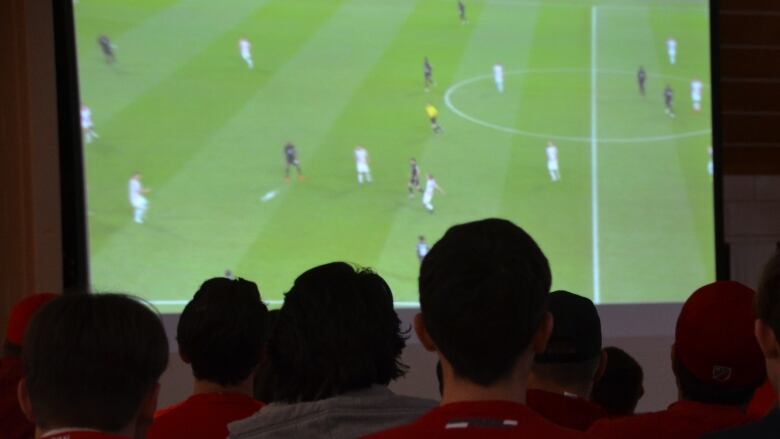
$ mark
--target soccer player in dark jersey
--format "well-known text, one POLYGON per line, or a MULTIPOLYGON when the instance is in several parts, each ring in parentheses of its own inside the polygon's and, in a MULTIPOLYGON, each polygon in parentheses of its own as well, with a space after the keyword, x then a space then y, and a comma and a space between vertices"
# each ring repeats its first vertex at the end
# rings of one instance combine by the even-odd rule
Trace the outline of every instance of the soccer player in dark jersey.
POLYGON ((466 8, 464 2, 460 0, 458 2, 458 7, 461 24, 467 24, 468 20, 466 16, 466 8))
POLYGON ((645 90, 646 72, 643 66, 640 66, 638 71, 637 74, 637 79, 639 87, 640 94, 645 97, 645 90))
POLYGON ((672 105, 673 101, 673 92, 669 84, 667 84, 664 90, 665 111, 667 115, 673 118, 675 117, 675 113, 674 113, 672 105))
POLYGON ((410 158, 410 180, 408 186, 409 198, 413 197, 416 190, 419 191, 421 190, 420 183, 420 171, 415 158, 410 158))
POLYGON ((424 67, 424 78, 425 90, 428 91, 430 86, 435 85, 435 83, 432 78, 432 67, 426 55, 424 58, 423 69, 424 67))
POLYGON ((106 60, 109 65, 115 63, 115 56, 113 50, 115 46, 111 42, 109 38, 104 34, 98 38, 98 42, 102 53, 106 60))
POLYGON ((284 147, 284 154, 286 162, 285 171, 285 181, 289 182, 290 178, 290 167, 293 166, 295 167, 297 171, 298 179, 302 181, 303 180, 303 176, 297 155, 297 152, 295 147, 291 142, 287 142, 284 147))

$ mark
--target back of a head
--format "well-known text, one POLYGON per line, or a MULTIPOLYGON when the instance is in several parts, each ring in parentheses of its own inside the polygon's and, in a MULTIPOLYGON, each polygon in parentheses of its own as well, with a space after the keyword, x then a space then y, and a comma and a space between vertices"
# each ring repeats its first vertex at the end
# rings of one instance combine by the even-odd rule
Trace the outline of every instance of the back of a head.
POLYGON ((405 337, 400 328, 400 321, 393 307, 393 298, 390 288, 380 276, 368 270, 357 270, 342 261, 313 268, 300 275, 287 293, 268 346, 269 358, 276 383, 275 394, 276 400, 289 402, 318 400, 368 387, 374 384, 385 385, 404 374, 406 368, 398 361, 405 344, 405 337))
MULTIPOLYGON (((553 316, 554 326, 544 352, 537 354, 534 359, 533 370, 534 375, 546 381, 553 382, 560 386, 589 388, 593 383, 602 354, 602 345, 601 322, 597 309, 590 299, 565 291, 555 291, 550 294, 548 309, 553 316)), ((586 398, 590 395, 580 395, 586 398)))
POLYGON ((602 407, 612 416, 625 416, 633 414, 639 400, 644 395, 643 380, 643 370, 637 361, 622 349, 615 347, 604 347, 607 357, 607 361, 605 370, 600 380, 595 384, 592 394, 592 400, 602 407))
POLYGON ((544 319, 551 282, 551 274, 547 259, 532 238, 524 231, 509 221, 498 219, 488 219, 454 226, 434 245, 422 263, 419 281, 421 311, 426 330, 439 351, 451 365, 458 376, 483 386, 488 386, 505 377, 512 371, 518 359, 529 347, 533 335, 544 319))
POLYGON ((78 294, 60 297, 43 307, 34 318, 26 334, 23 356, 26 384, 34 420, 37 426, 44 429, 68 427, 87 428, 110 432, 116 432, 128 426, 138 414, 142 401, 154 388, 167 364, 168 358, 168 343, 162 324, 158 316, 144 304, 128 296, 113 294, 78 294))
POLYGON ((255 283, 242 279, 233 280, 222 277, 217 277, 205 281, 182 312, 177 329, 177 340, 182 357, 191 364, 195 378, 227 386, 240 384, 249 377, 256 367, 262 356, 267 336, 267 307, 261 300, 260 294, 255 283))
POLYGON ((772 329, 777 340, 780 340, 780 252, 778 252, 768 261, 763 271, 759 285, 756 298, 756 309, 757 317, 772 329))
POLYGON ((753 304, 755 294, 751 289, 737 282, 729 281, 719 281, 700 288, 691 295, 682 308, 676 325, 673 366, 683 398, 704 403, 732 405, 741 405, 748 402, 756 388, 760 386, 766 378, 763 356, 753 333, 755 314, 753 304))

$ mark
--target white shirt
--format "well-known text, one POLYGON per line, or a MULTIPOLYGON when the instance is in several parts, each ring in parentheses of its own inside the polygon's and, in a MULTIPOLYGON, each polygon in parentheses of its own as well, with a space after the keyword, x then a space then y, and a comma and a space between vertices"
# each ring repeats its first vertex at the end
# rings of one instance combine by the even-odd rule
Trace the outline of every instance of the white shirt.
POLYGON ((429 197, 433 196, 434 191, 437 186, 436 183, 437 182, 433 179, 427 179, 425 187, 424 194, 425 197, 429 197))
POLYGON ((354 150, 355 159, 357 164, 367 164, 368 160, 368 153, 366 149, 364 148, 358 148, 354 150))
POLYGON ((88 127, 92 125, 91 112, 91 111, 88 107, 84 106, 80 111, 81 123, 83 127, 88 127))
POLYGON ((553 145, 551 145, 546 148, 547 157, 549 162, 557 162, 558 158, 557 156, 558 152, 557 147, 553 145))
POLYGON ((693 80, 691 83, 691 93, 695 95, 700 95, 702 91, 703 85, 703 83, 699 80, 693 80))
POLYGON ((131 201, 136 200, 143 198, 142 187, 140 180, 132 177, 129 181, 128 186, 129 198, 131 201))
POLYGON ((675 39, 671 38, 667 40, 667 47, 668 51, 672 52, 676 51, 676 49, 677 43, 675 39))
POLYGON ((246 39, 240 39, 239 44, 241 52, 248 53, 250 50, 251 45, 250 42, 246 39))
POLYGON ((421 258, 427 255, 428 251, 428 247, 427 243, 422 242, 418 242, 417 247, 417 253, 420 258, 421 258))
POLYGON ((493 68, 494 78, 497 80, 503 80, 503 68, 500 64, 496 64, 493 68))

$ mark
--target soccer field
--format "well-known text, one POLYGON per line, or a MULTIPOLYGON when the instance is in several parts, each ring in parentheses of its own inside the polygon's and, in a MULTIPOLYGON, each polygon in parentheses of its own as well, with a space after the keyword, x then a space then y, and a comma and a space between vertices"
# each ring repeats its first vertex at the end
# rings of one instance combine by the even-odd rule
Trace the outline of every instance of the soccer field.
POLYGON ((466 1, 468 24, 460 24, 455 0, 81 0, 75 6, 82 101, 91 108, 98 139, 85 145, 92 282, 96 291, 129 291, 151 300, 164 312, 180 310, 202 281, 228 270, 257 282, 265 299, 277 304, 300 272, 325 262, 342 260, 372 267, 388 281, 400 306, 417 301, 417 237, 423 234, 432 245, 451 224, 492 216, 508 218, 530 231, 550 259, 556 289, 567 289, 605 303, 676 301, 715 277, 712 184, 707 168, 710 141, 709 26, 706 1, 466 1), (415 156, 424 175, 431 172, 445 192, 434 197, 435 213, 427 213, 419 195, 408 197, 409 160, 415 156), (128 178, 139 170, 150 201, 144 224, 135 224, 127 193, 128 178), (296 145, 305 180, 285 182, 283 147, 288 140, 296 145), (369 151, 374 182, 360 187, 357 183, 353 150, 360 143, 369 151), (549 139, 558 144, 561 181, 550 181, 545 150, 549 139), (705 82, 702 112, 692 111, 689 82, 696 77, 705 82), (116 63, 108 66, 96 41, 104 33, 115 44, 116 63), (438 108, 443 134, 433 134, 423 108, 430 102, 438 108), (243 36, 251 42, 255 68, 249 69, 239 54, 238 42, 243 36), (495 90, 491 67, 499 61, 506 71, 504 94, 495 90), (428 93, 423 87, 423 56, 430 57, 435 84, 428 93), (675 118, 664 113, 663 89, 668 83, 674 91, 675 118), (647 71, 646 97, 640 95, 635 74, 641 64, 647 71), (668 61, 666 40, 672 36, 678 43, 676 64, 668 61))

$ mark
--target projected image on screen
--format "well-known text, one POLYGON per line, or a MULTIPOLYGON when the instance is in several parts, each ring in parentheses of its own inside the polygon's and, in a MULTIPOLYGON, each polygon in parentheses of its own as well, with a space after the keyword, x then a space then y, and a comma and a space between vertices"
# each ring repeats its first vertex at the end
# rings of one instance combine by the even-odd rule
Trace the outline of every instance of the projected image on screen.
POLYGON ((399 306, 416 304, 419 261, 450 225, 490 216, 508 218, 531 232, 551 261, 555 288, 568 289, 604 303, 680 301, 698 286, 715 279, 708 2, 704 1, 365 0, 80 0, 75 4, 88 200, 91 276, 94 289, 127 291, 149 299, 164 311, 178 311, 206 277, 226 275, 256 280, 266 300, 277 304, 298 274, 315 265, 338 259, 372 267, 389 281, 399 306))

